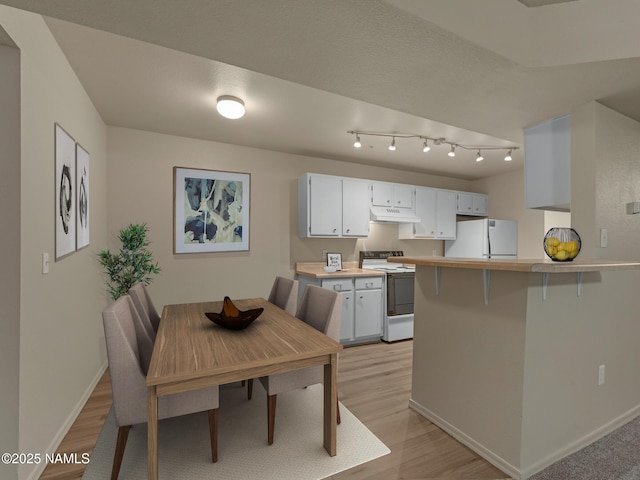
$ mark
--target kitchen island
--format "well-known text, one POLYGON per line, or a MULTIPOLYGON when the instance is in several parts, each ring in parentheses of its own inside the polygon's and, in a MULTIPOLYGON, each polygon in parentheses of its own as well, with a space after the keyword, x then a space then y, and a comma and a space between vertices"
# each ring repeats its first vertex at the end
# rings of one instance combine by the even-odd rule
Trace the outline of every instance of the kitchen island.
POLYGON ((397 257, 388 262, 416 263, 414 343, 411 408, 423 415, 514 478, 526 478, 601 437, 640 414, 640 296, 636 291, 640 281, 640 262, 620 262, 577 260, 570 262, 554 262, 542 260, 489 260, 434 257, 397 257))

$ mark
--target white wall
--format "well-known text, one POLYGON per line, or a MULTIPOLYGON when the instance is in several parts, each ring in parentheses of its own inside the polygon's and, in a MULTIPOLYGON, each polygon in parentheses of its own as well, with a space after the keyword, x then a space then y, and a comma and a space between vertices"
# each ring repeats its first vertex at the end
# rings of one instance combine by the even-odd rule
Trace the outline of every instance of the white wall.
MULTIPOLYGON (((0 5, 0 23, 21 51, 21 124, 20 239, 20 364, 12 366, 19 371, 19 451, 45 453, 55 449, 106 365, 106 358, 101 313, 107 302, 103 280, 95 255, 98 248, 106 244, 106 127, 40 16, 0 5), (90 153, 90 186, 91 246, 54 263, 54 125, 57 121, 90 153), (41 274, 41 256, 44 251, 51 255, 50 274, 41 274)), ((20 479, 35 478, 44 465, 22 465, 17 472, 20 479)))
MULTIPOLYGON (((20 145, 20 55, 18 48, 0 45, 0 145, 2 145, 2 160, 0 164, 0 208, 0 229, 3 233, 0 237, 0 264, 2 268, 0 279, 0 303, 2 311, 0 325, 0 400, 1 423, 0 434, 0 452, 18 452, 19 371, 20 319, 20 145)), ((17 478, 17 466, 0 464, 0 479, 13 480, 17 478)))
POLYGON ((109 127, 108 132, 109 188, 118 194, 109 195, 109 248, 117 248, 117 232, 129 223, 146 222, 150 228, 151 249, 163 270, 150 287, 150 293, 159 306, 170 303, 229 297, 267 296, 275 274, 292 276, 296 261, 323 261, 322 250, 341 252, 345 261, 357 260, 356 253, 362 249, 398 248, 415 255, 431 255, 434 249, 442 254, 442 241, 397 240, 397 225, 373 225, 371 237, 364 239, 300 239, 297 234, 297 178, 305 172, 313 172, 413 184, 429 185, 457 189, 467 189, 470 184, 466 181, 352 164, 332 160, 307 157, 127 129, 109 127), (250 252, 173 255, 173 166, 251 173, 250 252))

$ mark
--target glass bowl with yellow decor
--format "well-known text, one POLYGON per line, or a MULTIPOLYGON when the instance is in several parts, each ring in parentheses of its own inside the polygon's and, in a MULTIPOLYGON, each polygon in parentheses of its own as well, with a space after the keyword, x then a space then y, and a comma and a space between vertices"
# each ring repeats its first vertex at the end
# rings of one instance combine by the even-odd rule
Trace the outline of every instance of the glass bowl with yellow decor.
POLYGON ((545 253, 554 261, 572 261, 578 254, 581 248, 581 240, 579 234, 572 228, 556 227, 550 229, 544 237, 543 246, 545 253))

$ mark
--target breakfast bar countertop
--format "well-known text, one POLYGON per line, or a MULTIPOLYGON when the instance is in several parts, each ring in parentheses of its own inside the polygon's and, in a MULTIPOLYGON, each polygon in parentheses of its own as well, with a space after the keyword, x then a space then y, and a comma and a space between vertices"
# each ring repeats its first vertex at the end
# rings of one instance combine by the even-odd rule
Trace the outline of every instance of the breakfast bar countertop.
POLYGON ((514 271, 536 273, 574 273, 596 271, 640 269, 640 262, 579 259, 569 262, 559 262, 548 259, 483 259, 457 258, 433 256, 409 257, 390 257, 386 261, 396 263, 411 263, 417 266, 425 266, 472 269, 514 271))
POLYGON ((331 273, 326 272, 323 268, 327 264, 318 262, 314 263, 303 263, 301 262, 296 264, 296 274, 319 278, 359 277, 384 276, 386 272, 374 270, 358 268, 358 262, 344 262, 342 270, 331 273))

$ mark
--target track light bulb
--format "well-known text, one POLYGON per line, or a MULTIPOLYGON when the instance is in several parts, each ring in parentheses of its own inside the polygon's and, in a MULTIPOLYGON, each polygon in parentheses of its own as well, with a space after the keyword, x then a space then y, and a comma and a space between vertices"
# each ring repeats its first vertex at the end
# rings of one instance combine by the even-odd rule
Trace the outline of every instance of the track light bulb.
POLYGON ((512 161, 512 150, 509 150, 507 154, 504 158, 504 161, 512 161))
POLYGON ((479 149, 477 154, 476 161, 479 162, 480 162, 484 160, 484 157, 482 155, 480 150, 479 149))
POLYGON ((396 150, 395 141, 395 137, 392 137, 392 141, 388 148, 390 151, 394 151, 396 150))
POLYGON ((426 138, 423 145, 423 152, 425 153, 429 152, 431 148, 430 147, 428 144, 426 138))
POLYGON ((453 145, 451 145, 451 149, 448 153, 448 156, 453 157, 455 157, 455 146, 453 145))
POLYGON ((360 139, 359 135, 356 134, 356 139, 353 145, 356 148, 361 148, 362 145, 360 139))

